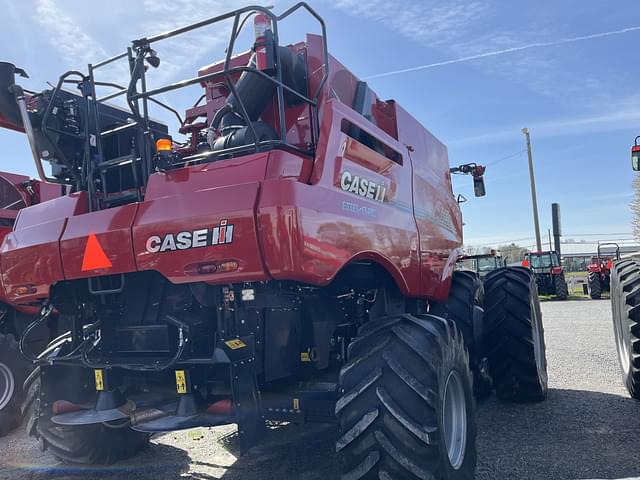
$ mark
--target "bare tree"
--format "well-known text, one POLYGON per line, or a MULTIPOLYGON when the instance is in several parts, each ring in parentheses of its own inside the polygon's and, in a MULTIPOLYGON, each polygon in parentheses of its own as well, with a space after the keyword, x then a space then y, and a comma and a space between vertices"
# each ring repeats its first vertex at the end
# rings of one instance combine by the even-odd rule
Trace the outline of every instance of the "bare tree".
POLYGON ((486 247, 470 245, 463 246, 465 254, 470 255, 474 255, 485 254, 490 252, 490 247, 486 247))
POLYGON ((632 223, 634 236, 638 239, 640 239, 640 175, 636 174, 633 181, 632 185, 634 193, 634 196, 630 204, 630 206, 632 213, 632 223))
POLYGON ((510 243, 512 244, 498 246, 497 250, 499 251, 502 257, 507 258, 507 261, 511 263, 516 262, 523 260, 524 256, 528 249, 514 243, 510 243))

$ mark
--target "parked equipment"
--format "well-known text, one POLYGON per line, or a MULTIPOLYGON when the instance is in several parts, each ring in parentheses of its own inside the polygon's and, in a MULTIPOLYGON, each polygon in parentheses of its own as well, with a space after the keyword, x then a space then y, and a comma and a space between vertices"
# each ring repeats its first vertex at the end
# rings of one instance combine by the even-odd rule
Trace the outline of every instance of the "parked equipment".
POLYGON ((567 299, 568 295, 568 288, 559 256, 556 251, 545 251, 541 252, 531 252, 526 254, 523 264, 529 267, 534 272, 538 288, 538 292, 543 295, 552 295, 561 300, 567 299))
MULTIPOLYGON (((30 363, 19 351, 19 342, 22 333, 39 309, 29 306, 17 306, 8 304, 2 288, 0 288, 0 437, 19 425, 22 418, 20 408, 25 397, 22 386, 30 370, 30 363)), ((60 190, 59 186, 47 185, 24 176, 0 172, 0 242, 11 230, 20 209, 54 197, 60 190)), ((30 336, 31 339, 27 346, 28 350, 36 352, 40 350, 47 344, 50 332, 48 328, 55 328, 55 316, 52 316, 47 328, 41 328, 30 336)))
POLYGON ((459 262, 460 268, 476 272, 482 279, 490 272, 499 268, 503 268, 507 266, 507 259, 498 254, 495 250, 494 250, 486 254, 464 255, 459 262))
MULTIPOLYGON (((637 257, 621 259, 619 249, 616 244, 616 258, 612 265, 610 279, 610 294, 615 341, 624 384, 633 398, 640 399, 640 358, 637 353, 640 349, 640 297, 639 293, 640 279, 640 262, 637 257)), ((640 147, 638 143, 640 136, 637 136, 631 151, 632 167, 634 171, 640 170, 640 147)), ((600 247, 598 253, 600 257, 600 247)))
POLYGON ((592 299, 600 299, 603 292, 610 292, 610 287, 611 271, 613 266, 613 262, 620 259, 620 248, 618 244, 609 242, 610 243, 598 243, 597 256, 592 257, 590 264, 587 266, 588 276, 588 288, 589 294, 592 299), (615 247, 615 255, 603 255, 602 251, 604 247, 615 247))
POLYGON ((54 309, 74 321, 70 334, 55 341, 36 361, 39 370, 28 381, 29 430, 60 459, 78 463, 110 462, 132 455, 146 444, 149 433, 237 422, 242 451, 260 441, 267 420, 338 423, 341 432, 337 443, 344 479, 472 478, 476 462, 472 371, 486 371, 504 401, 540 401, 547 391, 544 338, 534 276, 527 268, 503 268, 488 274, 483 285, 475 273, 454 271, 462 252, 462 218, 452 192, 451 173, 471 174, 477 195, 484 195, 483 167, 473 164, 449 168, 446 147, 392 99, 384 101, 327 52, 324 21, 305 3, 300 3, 280 15, 261 7, 247 7, 184 28, 134 41, 127 52, 89 67, 88 73, 66 72, 54 88, 28 96, 15 84, 0 86, 5 96, 0 114, 27 132, 38 169, 49 180, 71 186, 71 194, 22 211, 1 249, 2 277, 10 301, 44 307, 33 325, 46 321, 54 309), (225 60, 202 68, 196 78, 147 90, 147 79, 159 65, 164 41, 184 33, 226 21, 234 21, 225 60), (190 85, 202 85, 204 97, 180 119, 180 142, 165 124, 150 120, 149 108, 163 103, 157 97, 190 85), (322 32, 294 45, 280 46, 279 33, 291 14, 309 12, 322 32), (132 68, 125 86, 99 97, 101 67, 121 61, 132 68), (248 18, 254 21, 255 39, 250 51, 234 56, 236 39, 248 18), (105 103, 116 95, 127 99, 127 111, 105 103), (77 84, 80 94, 62 87, 77 84))

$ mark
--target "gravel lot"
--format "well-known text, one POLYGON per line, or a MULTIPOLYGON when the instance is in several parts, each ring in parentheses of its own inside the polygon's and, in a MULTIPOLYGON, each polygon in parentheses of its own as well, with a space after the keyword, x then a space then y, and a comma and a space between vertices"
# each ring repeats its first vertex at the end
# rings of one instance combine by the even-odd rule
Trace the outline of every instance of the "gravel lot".
MULTIPOLYGON (((612 333, 609 300, 585 301, 545 302, 543 308, 549 367, 550 389, 548 401, 538 405, 502 405, 492 399, 479 406, 479 460, 477 478, 482 480, 541 479, 614 479, 640 476, 637 447, 640 434, 640 404, 628 398, 620 380, 612 333)), ((333 440, 336 433, 332 427, 307 427, 285 426, 270 431, 266 442, 242 458, 238 458, 238 446, 233 427, 202 429, 168 434, 154 438, 152 447, 129 462, 102 469, 71 468, 60 465, 20 431, 0 441, 0 478, 23 480, 102 479, 167 480, 177 478, 200 480, 225 479, 329 480, 337 477, 333 440)))

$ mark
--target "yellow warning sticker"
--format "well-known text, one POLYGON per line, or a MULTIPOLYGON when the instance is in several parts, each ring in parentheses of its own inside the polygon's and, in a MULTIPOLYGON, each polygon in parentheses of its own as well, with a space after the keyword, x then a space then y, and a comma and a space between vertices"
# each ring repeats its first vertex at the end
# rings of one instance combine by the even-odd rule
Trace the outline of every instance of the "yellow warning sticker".
POLYGON ((95 369, 97 370, 94 370, 95 384, 96 391, 104 391, 105 387, 104 386, 104 382, 103 371, 99 369, 95 369))
POLYGON ((293 398, 293 409, 295 410, 299 410, 300 408, 300 402, 298 398, 293 398))
POLYGON ((301 352, 300 356, 301 362, 311 362, 310 352, 301 352))
POLYGON ((233 339, 231 340, 225 341, 225 343, 230 349, 234 350, 246 347, 246 345, 242 340, 238 339, 233 339))
POLYGON ((187 387, 186 372, 183 370, 177 370, 175 371, 176 383, 176 389, 178 394, 188 394, 187 387))

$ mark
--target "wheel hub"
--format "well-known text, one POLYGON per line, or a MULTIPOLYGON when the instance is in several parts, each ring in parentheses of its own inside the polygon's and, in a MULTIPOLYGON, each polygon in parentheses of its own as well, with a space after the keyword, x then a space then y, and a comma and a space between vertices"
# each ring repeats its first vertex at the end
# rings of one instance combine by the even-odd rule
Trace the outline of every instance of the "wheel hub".
POLYGON ((446 382, 444 391, 443 412, 443 430, 446 448, 449 460, 452 467, 457 470, 463 465, 467 438, 467 421, 466 398, 462 379, 457 371, 452 370, 449 375, 446 382))
POLYGON ((11 370, 8 366, 3 363, 0 363, 0 412, 10 403, 12 397, 15 390, 15 379, 11 370))

